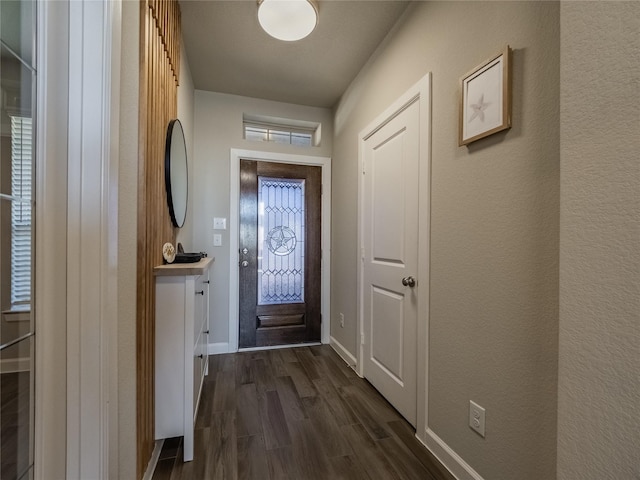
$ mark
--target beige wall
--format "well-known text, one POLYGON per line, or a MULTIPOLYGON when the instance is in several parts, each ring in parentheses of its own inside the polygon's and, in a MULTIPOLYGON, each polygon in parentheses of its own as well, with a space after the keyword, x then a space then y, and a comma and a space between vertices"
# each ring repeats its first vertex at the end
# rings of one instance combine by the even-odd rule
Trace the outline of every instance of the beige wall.
POLYGON ((194 150, 194 96, 195 92, 190 69, 186 53, 183 44, 181 51, 180 80, 177 95, 177 115, 184 129, 187 152, 188 174, 188 196, 187 213, 183 227, 178 230, 176 241, 182 243, 186 252, 193 252, 193 235, 194 213, 193 208, 194 188, 194 167, 193 158, 194 150))
POLYGON ((370 121, 427 72, 432 72, 432 143, 430 288, 428 428, 486 480, 543 480, 555 478, 557 377, 559 198, 559 4, 554 2, 419 2, 411 6, 392 33, 348 89, 336 109, 333 157, 332 295, 332 335, 355 356, 356 352, 356 318, 358 134, 370 121), (459 78, 503 47, 506 42, 513 48, 513 128, 463 148, 457 145, 459 78), (486 408, 486 438, 481 438, 467 426, 469 399, 486 408), (339 312, 345 313, 345 329, 341 329, 336 319, 339 312))
POLYGON ((230 229, 215 232, 222 234, 223 247, 213 247, 213 217, 225 217, 229 226, 230 203, 230 148, 270 152, 331 157, 333 123, 330 109, 300 106, 264 100, 196 90, 195 94, 194 147, 193 162, 194 178, 193 215, 196 220, 193 225, 193 247, 195 251, 204 251, 215 258, 212 274, 210 313, 211 343, 228 343, 229 289, 237 287, 229 285, 229 241, 230 229), (244 140, 242 127, 243 113, 322 123, 322 141, 319 147, 306 148, 244 140))
POLYGON ((561 229, 560 252, 560 338, 558 422, 558 480, 598 480, 603 479, 634 480, 640 477, 640 272, 640 116, 637 103, 640 96, 640 2, 565 2, 561 9, 561 66, 562 84, 561 107, 561 229))

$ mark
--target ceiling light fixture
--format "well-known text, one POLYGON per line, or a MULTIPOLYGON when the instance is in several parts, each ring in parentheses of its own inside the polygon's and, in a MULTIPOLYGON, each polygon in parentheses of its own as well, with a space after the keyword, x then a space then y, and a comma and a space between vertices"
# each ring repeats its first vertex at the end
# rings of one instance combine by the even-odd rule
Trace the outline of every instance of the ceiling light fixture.
POLYGON ((315 28, 318 22, 318 9, 315 0, 258 0, 258 19, 261 26, 269 35, 277 39, 285 41, 296 41, 304 38, 310 34, 315 28))

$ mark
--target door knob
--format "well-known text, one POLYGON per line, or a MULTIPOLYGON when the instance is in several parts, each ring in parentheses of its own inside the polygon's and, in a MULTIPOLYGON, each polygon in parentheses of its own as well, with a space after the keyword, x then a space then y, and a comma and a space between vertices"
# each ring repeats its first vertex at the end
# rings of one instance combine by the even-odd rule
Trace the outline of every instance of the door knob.
POLYGON ((415 279, 411 276, 410 276, 402 279, 402 283, 404 286, 408 286, 412 288, 416 285, 416 283, 415 279))
POLYGON ((243 267, 247 267, 249 263, 247 263, 249 262, 245 260, 241 262, 241 266, 243 267))

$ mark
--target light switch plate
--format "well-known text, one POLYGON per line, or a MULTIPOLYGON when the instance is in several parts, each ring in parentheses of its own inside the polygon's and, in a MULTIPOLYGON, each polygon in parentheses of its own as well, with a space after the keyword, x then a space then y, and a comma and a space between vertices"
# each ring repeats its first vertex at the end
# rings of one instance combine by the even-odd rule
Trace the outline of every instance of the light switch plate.
POLYGON ((214 217, 213 228, 219 230, 225 230, 226 228, 226 218, 214 217))
POLYGON ((213 245, 216 246, 222 246, 222 235, 220 234, 214 234, 213 237, 213 245))

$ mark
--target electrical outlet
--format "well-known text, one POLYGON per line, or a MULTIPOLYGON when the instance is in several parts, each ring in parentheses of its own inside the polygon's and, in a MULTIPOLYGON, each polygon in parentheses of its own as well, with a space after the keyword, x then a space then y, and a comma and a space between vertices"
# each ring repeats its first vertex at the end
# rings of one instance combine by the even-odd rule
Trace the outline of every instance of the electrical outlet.
POLYGON ((214 234, 213 237, 213 245, 216 246, 222 246, 222 235, 220 234, 214 234))
POLYGON ((345 322, 344 314, 343 313, 339 313, 340 323, 340 327, 343 328, 344 328, 345 322))
POLYGON ((474 402, 470 400, 469 407, 469 426, 480 435, 484 438, 485 436, 485 409, 474 402))

